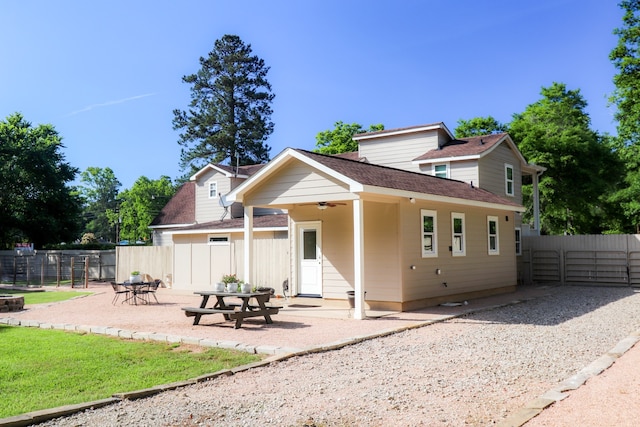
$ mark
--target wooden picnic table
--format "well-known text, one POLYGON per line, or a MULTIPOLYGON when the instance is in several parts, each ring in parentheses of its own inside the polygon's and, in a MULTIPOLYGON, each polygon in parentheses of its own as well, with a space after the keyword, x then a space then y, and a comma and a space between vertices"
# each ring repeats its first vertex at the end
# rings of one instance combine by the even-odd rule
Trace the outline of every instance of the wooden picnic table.
POLYGON ((235 320, 235 329, 240 328, 245 318, 256 317, 263 316, 267 324, 273 323, 271 316, 277 314, 282 307, 268 306, 265 303, 270 299, 270 292, 253 292, 249 293, 231 292, 207 291, 195 291, 194 294, 201 295, 202 299, 200 307, 183 307, 186 317, 194 317, 193 325, 198 325, 202 316, 212 314, 222 314, 226 320, 235 320), (216 296, 216 303, 211 307, 207 308, 210 296, 216 296), (235 298, 241 300, 241 304, 225 301, 225 298, 235 298), (255 304, 250 303, 251 299, 255 300, 255 304))

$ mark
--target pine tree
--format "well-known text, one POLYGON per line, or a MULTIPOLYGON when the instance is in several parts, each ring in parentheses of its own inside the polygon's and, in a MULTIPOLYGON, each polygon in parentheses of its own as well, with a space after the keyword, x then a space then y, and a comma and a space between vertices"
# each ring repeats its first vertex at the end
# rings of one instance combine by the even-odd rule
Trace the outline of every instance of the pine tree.
POLYGON ((266 77, 269 70, 263 60, 252 54, 251 45, 247 45, 236 35, 226 35, 215 42, 214 48, 206 58, 200 57, 201 69, 195 74, 184 76, 182 81, 191 85, 191 100, 188 111, 174 110, 173 126, 175 130, 180 130, 179 143, 182 147, 180 165, 185 172, 190 173, 198 170, 208 163, 224 163, 245 165, 268 162, 270 147, 265 143, 274 128, 271 118, 272 111, 271 104, 275 96, 271 91, 271 86, 266 77))

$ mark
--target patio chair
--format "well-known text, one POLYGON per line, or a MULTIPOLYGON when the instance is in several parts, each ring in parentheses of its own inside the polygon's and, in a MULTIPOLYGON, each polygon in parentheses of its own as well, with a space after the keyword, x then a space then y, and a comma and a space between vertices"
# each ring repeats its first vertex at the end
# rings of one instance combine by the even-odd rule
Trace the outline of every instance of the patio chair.
POLYGON ((157 304, 159 304, 159 302, 156 296, 156 292, 162 280, 156 279, 154 281, 150 283, 148 287, 144 288, 141 292, 144 298, 145 298, 148 304, 150 301, 150 294, 154 298, 157 304))
POLYGON ((125 301, 130 291, 120 284, 119 284, 115 282, 110 282, 115 294, 111 304, 115 305, 120 296, 120 295, 125 294, 125 301))

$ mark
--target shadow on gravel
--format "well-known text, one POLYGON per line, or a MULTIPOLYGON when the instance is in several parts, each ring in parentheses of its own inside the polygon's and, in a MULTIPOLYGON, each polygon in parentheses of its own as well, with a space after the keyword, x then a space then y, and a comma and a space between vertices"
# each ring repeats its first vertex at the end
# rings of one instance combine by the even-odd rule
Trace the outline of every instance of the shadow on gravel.
POLYGON ((524 300, 517 304, 509 305, 495 309, 471 313, 466 316, 476 321, 509 324, 532 324, 546 326, 554 326, 590 313, 610 304, 635 296, 638 300, 638 305, 640 309, 640 290, 628 287, 592 286, 560 286, 549 288, 547 294, 528 300, 524 300))

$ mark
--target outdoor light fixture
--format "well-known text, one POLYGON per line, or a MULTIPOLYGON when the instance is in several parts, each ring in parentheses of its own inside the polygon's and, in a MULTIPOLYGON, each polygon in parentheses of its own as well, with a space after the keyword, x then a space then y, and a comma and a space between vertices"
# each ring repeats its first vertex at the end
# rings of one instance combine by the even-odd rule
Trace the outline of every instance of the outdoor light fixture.
POLYGON ((415 198, 409 198, 410 203, 415 204, 415 198))
POLYGON ((317 206, 318 209, 320 210, 324 210, 328 208, 328 204, 327 206, 326 202, 319 202, 317 206))

